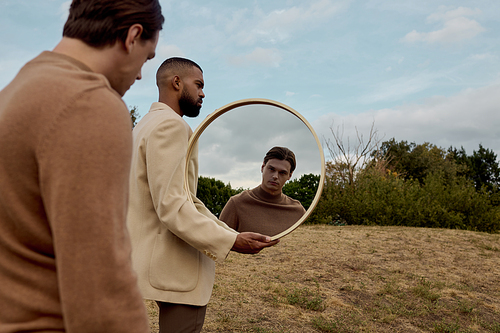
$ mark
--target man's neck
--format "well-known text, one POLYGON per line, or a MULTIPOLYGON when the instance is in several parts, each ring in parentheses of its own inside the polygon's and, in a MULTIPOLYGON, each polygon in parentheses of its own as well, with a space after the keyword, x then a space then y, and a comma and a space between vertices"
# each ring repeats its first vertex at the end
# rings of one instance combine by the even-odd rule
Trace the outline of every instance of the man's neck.
POLYGON ((116 45, 112 46, 108 46, 101 48, 95 48, 78 39, 73 38, 63 37, 62 39, 54 49, 53 52, 63 54, 81 62, 90 68, 93 72, 101 74, 107 77, 109 73, 114 70, 116 58, 114 57, 116 45))
POLYGON ((158 101, 167 105, 175 112, 180 116, 183 117, 184 114, 182 112, 177 98, 172 96, 164 96, 167 95, 161 92, 160 91, 160 96, 158 101))
POLYGON ((274 191, 269 190, 263 187, 262 184, 260 186, 261 190, 269 194, 269 195, 276 196, 281 195, 282 191, 281 189, 274 191))

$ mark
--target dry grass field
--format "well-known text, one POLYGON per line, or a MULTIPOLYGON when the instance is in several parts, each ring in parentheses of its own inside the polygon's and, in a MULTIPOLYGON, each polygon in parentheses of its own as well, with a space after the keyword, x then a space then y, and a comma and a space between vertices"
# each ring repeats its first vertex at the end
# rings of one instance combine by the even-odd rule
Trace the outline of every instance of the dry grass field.
MULTIPOLYGON (((281 240, 278 245, 255 255, 230 254, 224 263, 217 265, 216 281, 212 298, 209 304, 203 332, 256 332, 260 333, 297 332, 462 332, 489 332, 500 333, 500 235, 457 230, 396 227, 337 226, 303 226, 281 240)), ((146 301, 150 315, 152 332, 158 332, 156 307, 152 302, 146 301)))

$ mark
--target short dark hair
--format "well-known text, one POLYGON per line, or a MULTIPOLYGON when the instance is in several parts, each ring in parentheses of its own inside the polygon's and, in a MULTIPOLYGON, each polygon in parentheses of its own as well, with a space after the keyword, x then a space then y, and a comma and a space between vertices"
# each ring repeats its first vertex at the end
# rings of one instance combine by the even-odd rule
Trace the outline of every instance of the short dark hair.
POLYGON ((164 18, 161 12, 161 7, 158 0, 73 0, 70 9, 68 18, 64 26, 63 33, 63 37, 75 38, 80 40, 91 46, 99 48, 109 45, 113 45, 118 40, 125 42, 129 28, 134 24, 141 24, 143 28, 141 36, 141 40, 150 40, 156 36, 156 32, 161 30, 164 22, 164 18))
POLYGON ((158 86, 163 76, 166 71, 174 70, 178 70, 181 72, 189 68, 195 67, 199 69, 203 73, 202 68, 198 64, 193 61, 189 59, 178 57, 172 57, 165 60, 160 66, 157 71, 156 78, 158 86))
POLYGON ((264 158, 264 165, 265 163, 266 165, 269 160, 274 159, 285 160, 289 162, 291 167, 290 172, 291 173, 295 170, 296 166, 296 159, 294 153, 289 149, 285 147, 281 147, 277 146, 272 148, 266 153, 266 154, 264 158))

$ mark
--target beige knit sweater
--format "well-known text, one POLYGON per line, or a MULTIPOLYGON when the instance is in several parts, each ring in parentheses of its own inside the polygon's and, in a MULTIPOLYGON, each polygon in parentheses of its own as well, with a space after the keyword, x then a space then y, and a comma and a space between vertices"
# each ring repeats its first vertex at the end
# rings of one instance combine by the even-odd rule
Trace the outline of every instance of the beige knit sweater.
POLYGON ((282 193, 275 195, 270 195, 259 186, 251 190, 247 190, 230 198, 220 215, 220 220, 225 222, 230 227, 240 232, 245 232, 249 231, 261 233, 265 235, 274 236, 286 230, 298 221, 306 211, 299 201, 291 198, 282 193))
POLYGON ((146 313, 131 266, 129 237, 125 225, 128 195, 128 182, 131 154, 131 123, 126 106, 104 76, 92 72, 83 64, 66 56, 50 52, 44 52, 24 66, 14 80, 0 92, 0 332, 31 331, 56 332, 148 332, 148 323, 146 313))

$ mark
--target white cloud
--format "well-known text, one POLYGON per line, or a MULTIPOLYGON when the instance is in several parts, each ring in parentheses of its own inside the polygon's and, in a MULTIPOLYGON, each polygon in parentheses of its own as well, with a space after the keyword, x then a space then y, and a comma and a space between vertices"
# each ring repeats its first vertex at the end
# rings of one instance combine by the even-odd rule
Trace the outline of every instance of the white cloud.
POLYGON ((424 68, 428 67, 431 62, 430 59, 427 59, 426 61, 417 65, 420 68, 424 68))
POLYGON ((241 8, 243 9, 232 10, 231 13, 231 19, 226 21, 226 17, 225 16, 219 17, 220 20, 224 22, 226 31, 232 31, 236 29, 240 26, 241 22, 247 19, 251 14, 249 9, 247 8, 241 8))
POLYGON ((274 34, 279 40, 288 37, 288 34, 294 31, 303 29, 306 26, 312 24, 316 25, 320 21, 327 19, 333 15, 339 10, 339 6, 328 0, 321 0, 313 3, 308 7, 293 7, 286 9, 274 11, 269 14, 260 22, 259 26, 265 34, 274 34))
POLYGON ((296 33, 309 30, 314 27, 316 27, 330 18, 341 10, 345 6, 344 2, 333 2, 329 0, 319 0, 312 3, 308 6, 294 6, 289 8, 277 10, 265 13, 258 9, 251 11, 246 8, 232 13, 232 17, 230 21, 226 23, 226 30, 234 35, 234 40, 241 45, 252 45, 259 42, 275 44, 287 41, 296 33))
POLYGON ((290 97, 295 95, 297 93, 294 92, 286 91, 286 93, 285 93, 287 97, 290 97))
POLYGON ((239 66, 245 66, 255 64, 262 65, 270 67, 279 67, 282 58, 279 51, 273 48, 271 49, 267 49, 259 47, 256 47, 252 52, 247 54, 243 55, 228 57, 230 62, 234 65, 239 66))
POLYGON ((185 55, 181 48, 176 45, 169 45, 163 44, 158 46, 156 50, 156 54, 155 58, 166 59, 172 57, 184 57, 185 55))
POLYGON ((498 129, 500 125, 500 84, 495 84, 477 89, 467 89, 456 95, 449 97, 438 96, 431 98, 420 104, 402 105, 398 107, 369 111, 364 113, 341 116, 334 114, 324 115, 313 123, 318 135, 329 138, 330 131, 328 127, 335 121, 335 127, 343 123, 345 130, 345 137, 355 138, 354 126, 362 133, 367 134, 373 121, 381 136, 384 136, 384 141, 394 137, 398 141, 404 140, 419 143, 429 142, 445 149, 451 146, 459 148, 463 146, 469 154, 478 149, 480 142, 486 148, 494 150, 496 154, 500 156, 500 133, 498 129))
POLYGON ((482 12, 478 9, 473 10, 468 8, 460 7, 459 8, 443 12, 442 10, 428 16, 428 22, 443 22, 443 27, 438 30, 430 32, 418 32, 414 30, 408 33, 402 40, 409 43, 416 42, 441 43, 447 44, 450 43, 454 43, 474 38, 477 35, 486 30, 478 22, 464 16, 477 16, 482 12))
POLYGON ((468 16, 478 16, 482 14, 481 10, 477 9, 472 9, 464 7, 459 7, 456 9, 451 9, 445 6, 440 6, 437 12, 430 15, 426 18, 429 22, 444 21, 448 21, 456 18, 468 16))
POLYGON ((429 88, 439 78, 443 77, 443 74, 439 73, 422 72, 414 75, 401 77, 394 79, 377 83, 374 89, 374 91, 360 98, 360 102, 367 104, 382 101, 392 101, 405 98, 406 96, 417 93, 429 88))
POLYGON ((477 61, 489 61, 498 60, 498 56, 495 55, 490 53, 484 53, 480 54, 476 54, 469 56, 469 59, 477 61))
POLYGON ((206 7, 198 7, 193 11, 193 15, 199 17, 206 18, 204 19, 209 19, 213 17, 213 14, 211 9, 206 7))
POLYGON ((297 167, 292 178, 298 178, 303 174, 313 173, 320 174, 320 157, 318 147, 314 137, 304 123, 292 114, 278 107, 265 105, 248 105, 231 110, 224 114, 209 125, 199 138, 199 157, 200 163, 199 174, 207 177, 211 177, 231 183, 232 187, 255 187, 261 182, 261 166, 265 153, 274 146, 286 146, 294 152, 297 158, 297 167))
POLYGON ((64 2, 60 5, 58 13, 59 13, 62 20, 66 21, 69 15, 69 11, 70 7, 72 1, 67 1, 65 2, 64 2))

